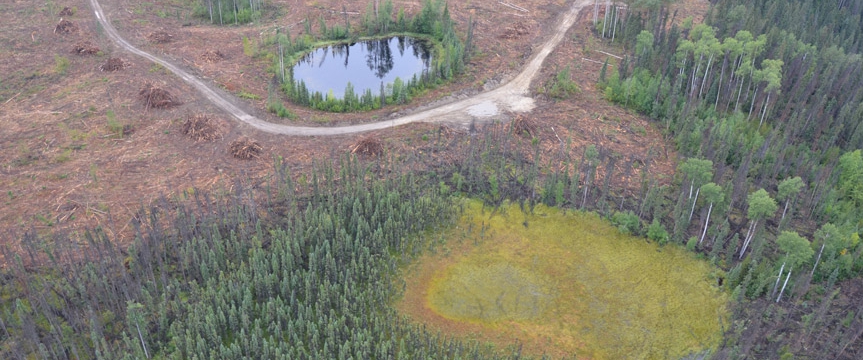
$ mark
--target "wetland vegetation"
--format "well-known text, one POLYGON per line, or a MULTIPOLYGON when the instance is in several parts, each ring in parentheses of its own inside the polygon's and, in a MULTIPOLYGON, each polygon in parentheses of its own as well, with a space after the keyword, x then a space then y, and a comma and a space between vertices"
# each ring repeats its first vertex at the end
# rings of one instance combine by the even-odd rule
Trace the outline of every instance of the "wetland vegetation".
POLYGON ((465 211, 456 226, 445 231, 447 239, 443 252, 423 257, 408 272, 408 286, 404 300, 398 307, 415 319, 438 325, 442 332, 458 334, 467 325, 482 339, 505 345, 517 342, 524 344, 526 352, 563 357, 575 355, 595 359, 646 358, 675 358, 716 349, 728 324, 727 296, 716 283, 722 271, 678 245, 662 245, 621 232, 608 221, 594 214, 548 207, 541 205, 525 212, 513 203, 494 208, 485 206, 478 200, 464 200, 465 211))

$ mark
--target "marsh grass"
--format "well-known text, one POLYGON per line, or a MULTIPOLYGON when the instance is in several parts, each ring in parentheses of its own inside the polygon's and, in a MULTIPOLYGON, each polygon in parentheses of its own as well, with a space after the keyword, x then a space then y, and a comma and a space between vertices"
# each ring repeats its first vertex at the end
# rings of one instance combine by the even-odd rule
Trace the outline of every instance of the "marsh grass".
POLYGON ((720 342, 727 317, 726 306, 727 296, 716 287, 715 269, 678 246, 662 246, 644 239, 622 234, 613 226, 596 215, 537 206, 532 214, 525 214, 515 205, 505 206, 493 213, 476 201, 466 201, 465 213, 458 226, 447 233, 449 257, 428 255, 408 272, 404 302, 421 302, 398 306, 416 320, 425 322, 453 335, 473 337, 496 343, 502 348, 516 342, 523 343, 526 352, 559 356, 575 354, 597 359, 645 358, 650 359, 680 358, 688 354, 714 349, 720 342))

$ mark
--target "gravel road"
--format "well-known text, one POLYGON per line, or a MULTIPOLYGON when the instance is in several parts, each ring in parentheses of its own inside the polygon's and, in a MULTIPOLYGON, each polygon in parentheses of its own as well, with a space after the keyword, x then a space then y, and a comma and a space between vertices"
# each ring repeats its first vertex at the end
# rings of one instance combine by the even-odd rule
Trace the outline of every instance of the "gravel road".
POLYGON ((529 95, 529 86, 534 77, 540 72, 542 63, 551 52, 563 39, 567 30, 573 25, 580 10, 592 2, 589 0, 576 0, 560 20, 553 35, 532 56, 529 62, 516 77, 499 87, 470 97, 393 119, 357 125, 334 127, 309 127, 274 124, 258 118, 241 109, 237 104, 237 99, 175 65, 159 57, 138 49, 122 38, 106 16, 97 0, 89 0, 97 20, 103 28, 106 35, 122 49, 161 65, 197 89, 214 104, 238 120, 258 130, 268 133, 301 136, 325 136, 357 133, 388 128, 414 122, 441 122, 467 125, 474 121, 490 120, 502 111, 521 112, 530 112, 534 107, 534 101, 529 95))

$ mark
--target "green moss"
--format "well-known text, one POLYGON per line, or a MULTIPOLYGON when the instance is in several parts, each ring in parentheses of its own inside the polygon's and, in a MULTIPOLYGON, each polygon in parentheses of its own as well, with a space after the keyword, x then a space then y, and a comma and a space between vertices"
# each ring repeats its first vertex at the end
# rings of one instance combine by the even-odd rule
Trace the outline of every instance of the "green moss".
POLYGON ((622 234, 612 225, 591 213, 565 212, 537 205, 533 214, 525 214, 515 205, 506 206, 492 214, 486 212, 478 201, 467 201, 465 216, 451 237, 471 228, 466 244, 477 244, 455 254, 449 265, 435 273, 427 284, 427 305, 433 311, 446 318, 480 325, 491 333, 507 332, 525 341, 523 336, 535 336, 535 341, 557 349, 543 348, 546 353, 576 353, 598 359, 639 358, 657 359, 682 357, 690 353, 714 349, 719 343, 727 316, 726 308, 727 296, 716 287, 711 275, 716 270, 679 246, 660 246, 644 239, 622 234))

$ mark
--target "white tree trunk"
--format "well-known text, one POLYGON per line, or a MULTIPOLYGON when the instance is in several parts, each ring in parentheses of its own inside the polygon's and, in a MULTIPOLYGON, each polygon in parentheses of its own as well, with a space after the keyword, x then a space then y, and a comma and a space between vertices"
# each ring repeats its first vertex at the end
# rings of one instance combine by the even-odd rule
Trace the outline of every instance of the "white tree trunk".
POLYGON ((751 115, 754 108, 755 98, 757 97, 758 87, 756 87, 752 102, 751 102, 749 111, 747 115, 747 120, 748 122, 751 118, 751 115))
POLYGON ((716 110, 718 106, 718 102, 722 91, 722 81, 724 77, 724 74, 727 63, 727 58, 728 54, 727 51, 723 57, 723 65, 721 71, 716 99, 715 98, 714 110, 716 110))
POLYGON ((741 260, 751 240, 754 235, 756 226, 758 221, 756 219, 756 222, 755 220, 747 233, 744 243, 743 248, 742 247, 739 257, 741 260))
POLYGON ((791 275, 792 269, 789 269, 789 271, 785 280, 783 284, 783 286, 776 301, 777 303, 780 302, 781 299, 783 294, 791 275))
POLYGON ((735 111, 738 111, 739 108, 740 98, 742 91, 744 80, 742 76, 742 75, 739 76, 740 82, 740 86, 738 90, 738 92, 735 103, 735 111))
MULTIPOLYGON (((582 209, 583 209, 586 203, 586 198, 588 194, 589 184, 589 177, 592 171, 590 170, 589 170, 585 177, 584 193, 583 196, 582 209)), ((589 163, 588 166, 591 167, 593 163, 589 163)))
POLYGON ((814 275, 814 272, 816 269, 824 250, 826 243, 824 244, 822 244, 822 246, 820 250, 817 258, 812 270, 810 277, 814 275))
POLYGON ((701 244, 705 237, 708 226, 713 203, 711 202, 709 206, 708 213, 705 222, 703 231, 701 237, 699 241, 699 244, 701 244))
POLYGON ((149 359, 149 357, 146 345, 143 338, 140 328, 137 321, 135 321, 137 331, 146 357, 147 358, 149 359))
POLYGON ((777 280, 771 293, 771 297, 775 295, 777 290, 778 290, 778 285, 781 280, 781 277, 783 273, 784 267, 786 263, 784 262, 783 262, 778 275, 777 280))
POLYGON ((767 109, 769 105, 770 95, 772 94, 768 93, 767 97, 764 104, 763 110, 759 124, 759 129, 763 123, 764 119, 766 115, 767 109))
POLYGON ((787 210, 789 205, 790 199, 786 199, 786 202, 783 211, 782 216, 780 222, 785 218, 787 210))
POLYGON ((602 38, 605 38, 606 28, 607 23, 608 23, 609 8, 609 4, 610 3, 606 2, 604 17, 603 28, 602 34, 602 38))
POLYGON ((704 76, 702 78, 702 83, 699 89, 699 98, 701 98, 704 86, 706 85, 706 81, 709 73, 712 61, 712 60, 714 56, 715 55, 711 54, 708 61, 704 76))
POLYGON ((692 205, 691 210, 688 221, 692 222, 691 221, 691 217, 692 218, 697 201, 700 190, 700 188, 696 190, 695 198, 692 205))
POLYGON ((691 180, 690 190, 689 192, 688 199, 691 199, 692 197, 692 193, 694 189, 694 180, 695 179, 691 180))

